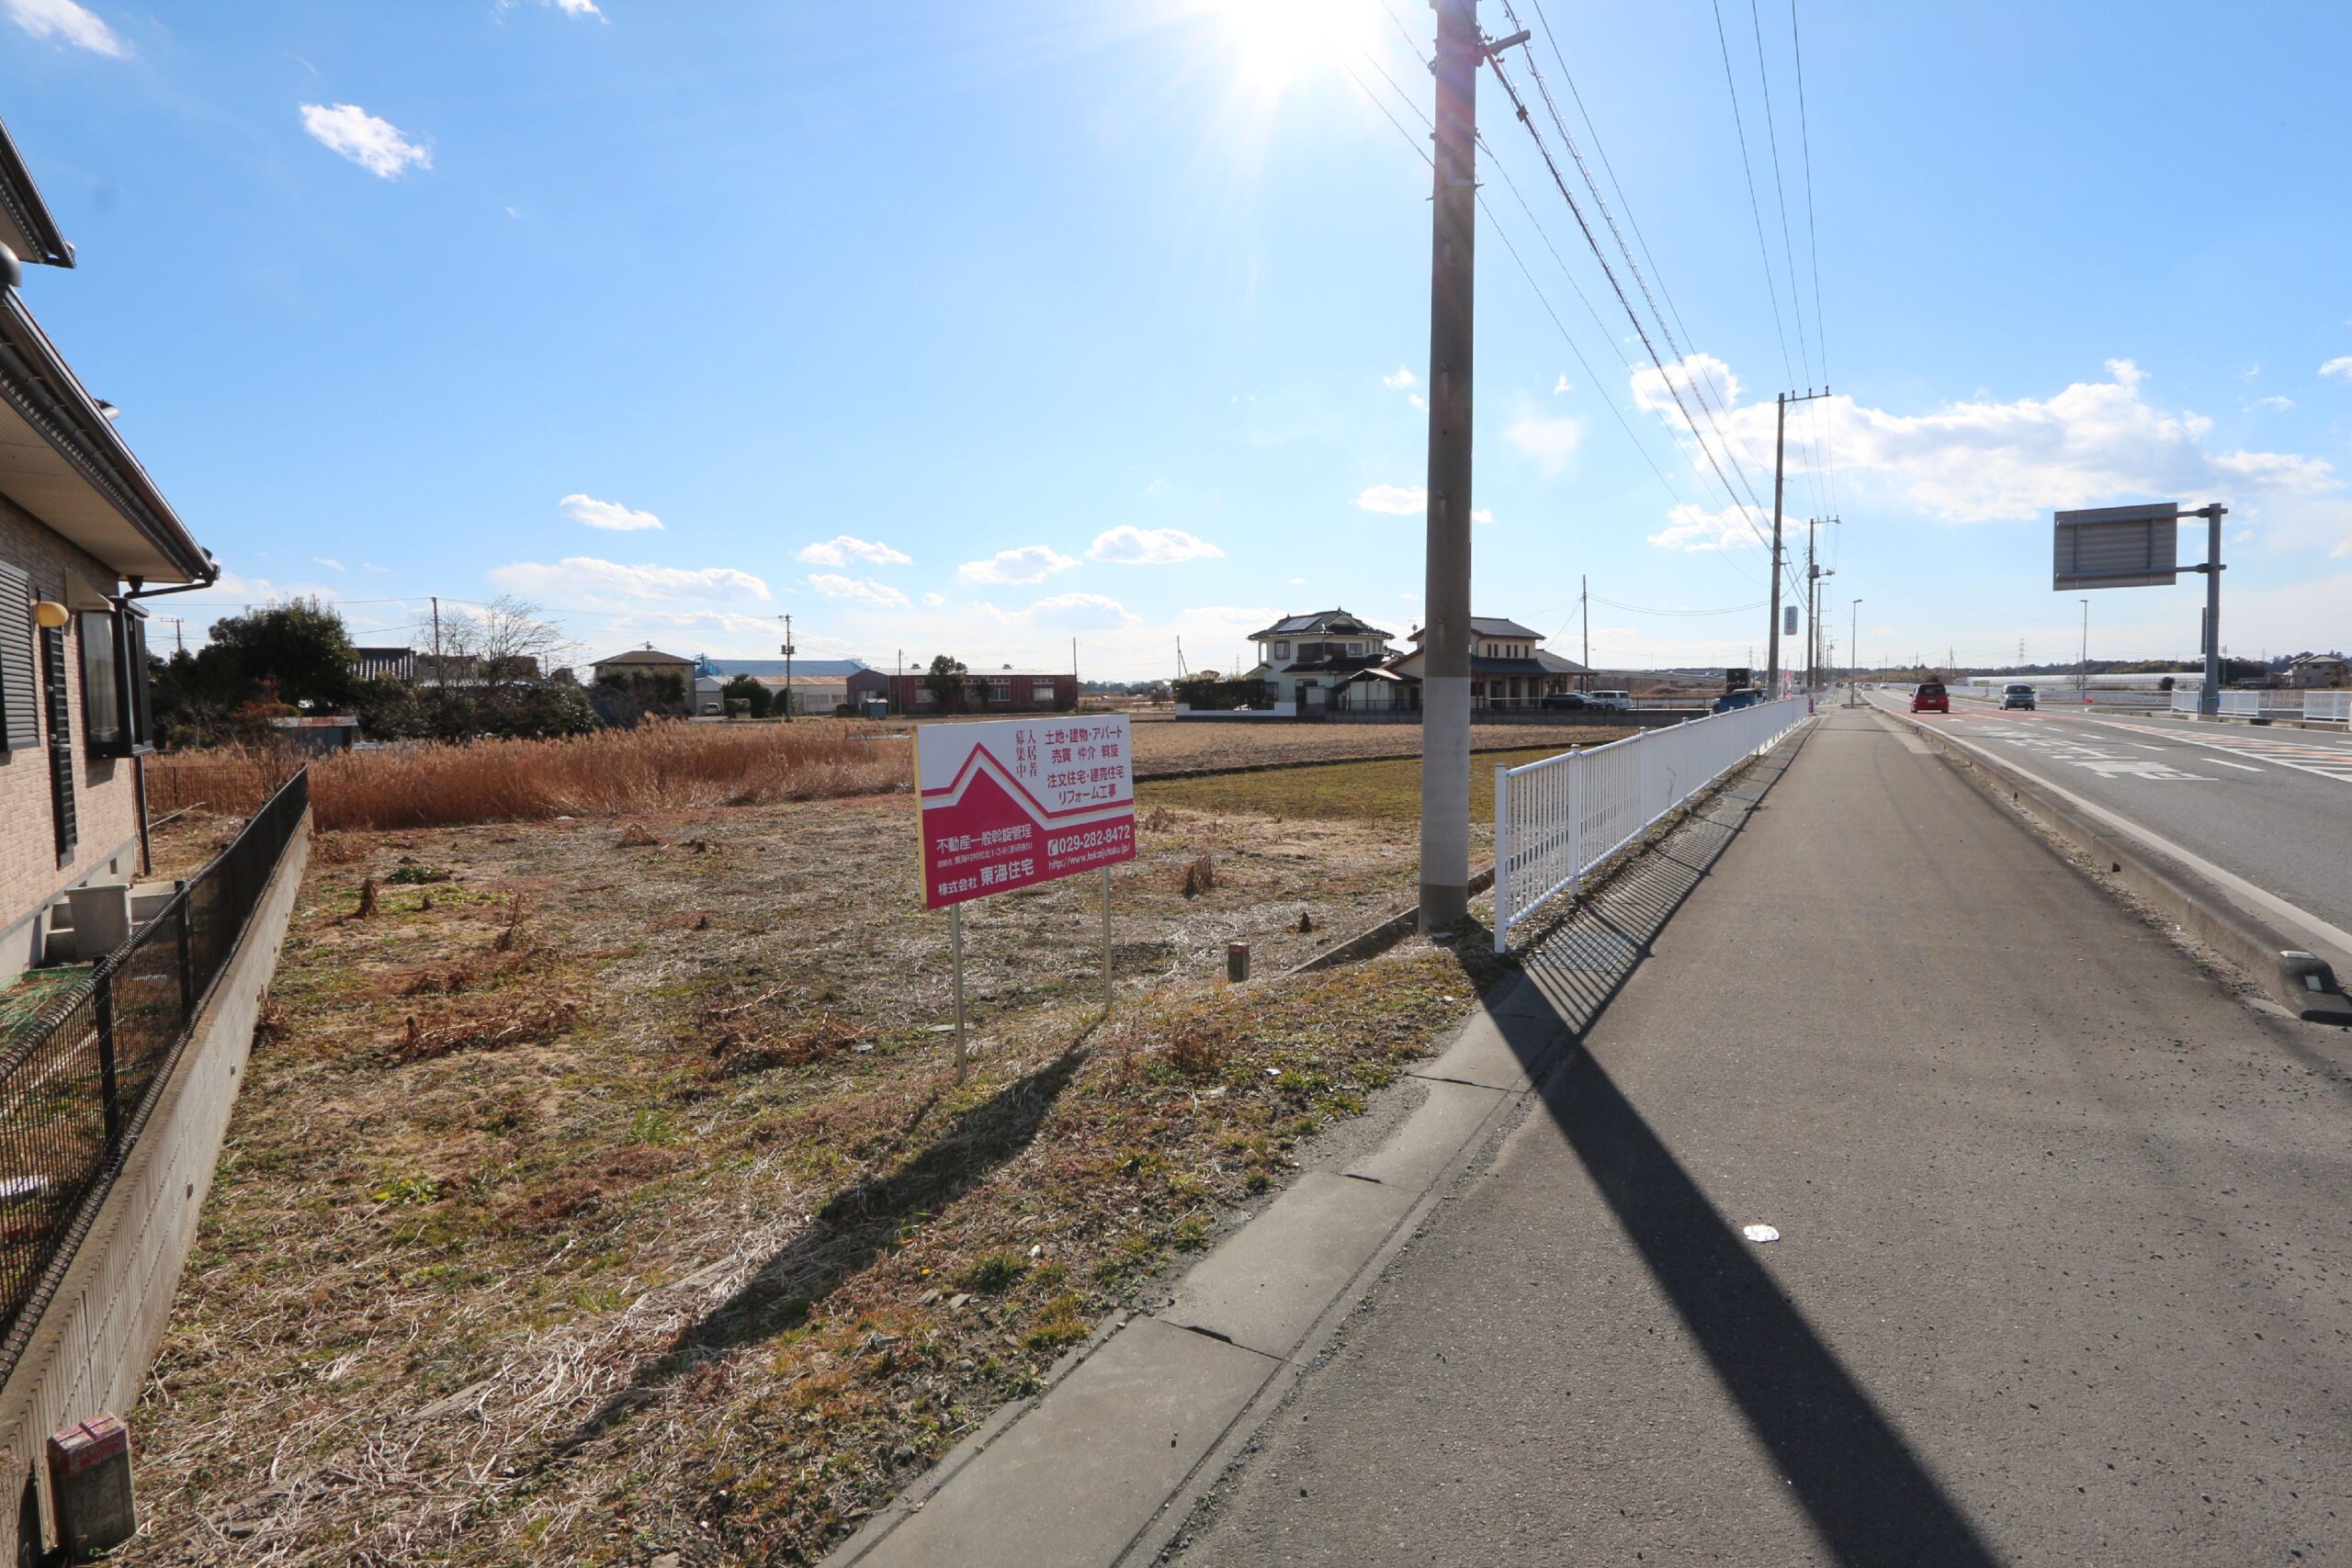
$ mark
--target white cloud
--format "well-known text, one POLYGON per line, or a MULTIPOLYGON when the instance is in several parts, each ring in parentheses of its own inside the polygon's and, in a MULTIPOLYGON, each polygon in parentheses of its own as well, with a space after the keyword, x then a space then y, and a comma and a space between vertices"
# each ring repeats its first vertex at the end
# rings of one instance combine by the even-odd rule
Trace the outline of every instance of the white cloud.
POLYGON ((1140 619, 1114 600, 1103 595, 1087 592, 1071 592, 1036 600, 1023 611, 1012 613, 1015 617, 1034 624, 1077 631, 1111 629, 1136 623, 1140 619))
POLYGON ((1474 525, 1483 525, 1493 524, 1494 514, 1491 509, 1480 508, 1472 510, 1471 518, 1474 525))
POLYGON ((339 572, 347 570, 342 562, 329 558, 313 558, 313 564, 332 570, 339 572))
MULTIPOLYGON (((2208 451, 2212 420, 2191 412, 2161 410, 2146 396, 2147 375, 2134 361, 2108 360, 2108 380, 2075 382, 2049 397, 1997 401, 1983 394, 1917 416, 1862 407, 1846 395, 1823 399, 1789 416, 1788 468, 1792 477, 1826 468, 1888 475, 1917 508, 1948 521, 1965 523, 2043 517, 2052 510, 2165 495, 2196 496, 2222 484, 2278 495, 2308 495, 2341 488, 2326 461, 2287 453, 2208 451)), ((1740 383, 1720 361, 1696 354, 1660 373, 1653 367, 1632 375, 1634 399, 1674 429, 1696 474, 1713 476, 1667 386, 1706 385, 1728 446, 1758 485, 1769 483, 1777 414, 1770 401, 1739 405, 1740 383)), ((1693 418, 1713 437, 1711 423, 1686 392, 1693 418)))
POLYGON ((1078 561, 1041 545, 1002 551, 989 559, 963 563, 958 570, 959 576, 968 581, 1005 585, 1024 585, 1038 582, 1049 576, 1078 565, 1078 561))
POLYGON ((623 565, 594 558, 571 557, 553 564, 515 562, 492 569, 487 575, 499 587, 534 600, 573 604, 593 601, 589 607, 633 606, 644 603, 769 601, 772 596, 765 581, 754 575, 729 568, 679 569, 649 564, 623 565))
POLYGON ((1685 502, 1669 509, 1668 526, 1658 534, 1647 536, 1647 542, 1656 547, 1688 553, 1759 547, 1758 530, 1770 515, 1754 507, 1734 506, 1710 513, 1696 505, 1685 502))
POLYGON ((1404 487, 1383 484, 1367 488, 1355 498, 1354 504, 1360 509, 1390 515, 1408 515, 1425 513, 1427 509, 1427 491, 1421 487, 1404 487))
POLYGON ((300 107, 305 131, 322 145, 385 179, 398 178, 409 166, 427 171, 433 166, 429 150, 407 139, 395 126, 355 105, 342 104, 332 107, 307 103, 300 107))
POLYGON ((390 569, 372 562, 363 561, 362 566, 365 570, 376 573, 388 573, 390 569))
POLYGON ((1563 394, 1572 390, 1572 386, 1563 372, 1558 378, 1553 389, 1555 395, 1563 394))
POLYGON ((1142 528, 1124 524, 1096 536, 1086 552, 1088 558, 1112 563, 1136 565, 1168 565, 1193 559, 1223 558, 1223 549, 1186 531, 1175 528, 1142 528))
POLYGON ((1530 412, 1521 415, 1504 428, 1505 438, 1534 461, 1539 470, 1548 476, 1562 472, 1578 449, 1584 431, 1581 422, 1572 417, 1546 417, 1530 412))
POLYGON ((1295 577, 1287 580, 1287 585, 1295 587, 1304 587, 1307 585, 1307 580, 1302 577, 1295 577))
POLYGON ((910 557, 883 543, 865 540, 841 534, 830 541, 811 544, 798 552, 798 559, 808 564, 842 567, 854 558, 876 565, 903 565, 911 563, 910 557))
POLYGON ((1426 412, 1427 405, 1423 398, 1418 393, 1413 393, 1408 395, 1408 400, 1410 406, 1419 411, 1426 412))
POLYGON ((950 603, 945 595, 933 592, 927 592, 922 595, 922 603, 928 607, 942 607, 950 603))
POLYGON ((2253 400, 2247 406, 2253 410, 2273 412, 2282 412, 2291 411, 2295 405, 2291 399, 2282 395, 2272 395, 2253 400))
POLYGON ((2319 367, 2318 374, 2323 377, 2334 376, 2352 381, 2352 355, 2342 355, 2329 359, 2319 367))
POLYGON ((602 14, 594 0, 543 0, 567 15, 597 17, 601 17, 602 14))
POLYGON ((810 574, 808 580, 812 587, 828 598, 852 601, 882 609, 902 609, 911 607, 907 595, 896 588, 875 581, 829 573, 810 574))
POLYGON ((1400 366, 1396 373, 1380 378, 1384 386, 1393 390, 1408 390, 1419 385, 1419 378, 1408 367, 1400 366))
POLYGON ((128 47, 104 20, 74 0, 0 0, 9 20, 36 39, 54 39, 62 43, 114 59, 128 55, 128 47))
POLYGON ((574 521, 591 527, 611 531, 661 530, 664 527, 658 516, 649 512, 632 510, 618 502, 597 500, 582 493, 571 493, 561 498, 559 504, 562 512, 574 521))

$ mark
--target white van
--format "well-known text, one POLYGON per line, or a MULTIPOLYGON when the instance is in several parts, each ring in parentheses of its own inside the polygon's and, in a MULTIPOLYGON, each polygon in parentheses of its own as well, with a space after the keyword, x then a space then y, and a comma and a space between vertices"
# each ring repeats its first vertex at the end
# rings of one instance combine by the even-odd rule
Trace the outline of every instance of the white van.
POLYGON ((1610 711, 1633 712, 1634 705, 1630 692, 1621 691, 1594 691, 1587 694, 1588 706, 1610 711))

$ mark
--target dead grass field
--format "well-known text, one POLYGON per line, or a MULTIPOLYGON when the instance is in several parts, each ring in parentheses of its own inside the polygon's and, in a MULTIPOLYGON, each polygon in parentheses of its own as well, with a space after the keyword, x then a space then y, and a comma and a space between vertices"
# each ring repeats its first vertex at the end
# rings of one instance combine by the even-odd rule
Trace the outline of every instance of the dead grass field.
POLYGON ((1216 780, 1148 789, 1136 860, 1114 879, 1120 1004, 1098 1025, 1099 884, 1084 877, 967 907, 976 1072, 960 1089, 949 1077, 946 918, 920 910, 910 800, 891 795, 651 812, 625 849, 625 818, 321 835, 164 1351, 135 1418, 145 1529, 123 1560, 146 1563, 640 1562, 667 1551, 687 1564, 811 1561, 1135 1292, 1284 1179, 1306 1140, 1351 1116, 1467 1010, 1490 961, 1420 945, 1331 975, 1222 987, 1222 944, 1252 941, 1262 977, 1408 900, 1414 863, 1390 823, 1296 809, 1266 774, 1245 801, 1204 812, 1150 797, 1216 780), (1187 897, 1186 873, 1206 855, 1215 885, 1187 897))
MULTIPOLYGON (((1132 725, 1137 779, 1163 777, 1177 773, 1274 763, 1418 757, 1422 753, 1420 725, 1314 723, 1265 724, 1243 721, 1155 720, 1132 725)), ((1552 724, 1489 724, 1472 727, 1474 750, 1539 749, 1547 756, 1575 746, 1601 744, 1634 733, 1629 726, 1585 722, 1552 724)))
MULTIPOLYGON (((1420 808, 1419 760, 1416 759, 1317 764, 1272 772, 1228 773, 1146 781, 1138 792, 1139 803, 1168 805, 1222 817, 1245 816, 1288 819, 1355 820, 1393 824, 1416 820, 1420 808)), ((1474 829, 1483 825, 1490 833, 1494 812, 1492 770, 1495 765, 1513 766, 1558 754, 1555 745, 1481 755, 1474 759, 1470 814, 1474 829)), ((1411 887, 1399 886, 1400 902, 1410 902, 1411 887)))

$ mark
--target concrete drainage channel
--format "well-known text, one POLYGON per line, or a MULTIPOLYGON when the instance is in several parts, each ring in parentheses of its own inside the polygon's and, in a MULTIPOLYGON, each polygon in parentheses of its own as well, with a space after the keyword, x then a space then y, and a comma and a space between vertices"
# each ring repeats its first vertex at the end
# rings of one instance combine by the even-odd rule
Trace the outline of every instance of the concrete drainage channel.
POLYGON ((2254 979, 2273 1002, 2301 1021, 2352 1027, 2352 999, 2346 997, 2329 961, 2306 949, 2299 939, 2233 898, 2216 881, 2174 857, 2143 843, 2041 780, 1940 730, 1881 707, 1880 719, 1903 736, 1942 754, 1987 794, 2004 794, 2109 870, 2126 888, 2254 979))
MULTIPOLYGON (((953 1562, 960 1568, 1099 1568, 1149 1562, 1172 1546, 1198 1502, 1234 1461, 1461 1175, 1518 1119, 1552 1067, 1564 1058, 1588 1010, 1562 1002, 1564 976, 1541 964, 1499 987, 1437 1056, 1411 1071, 1424 1098, 1378 1145, 1303 1174, 1193 1267, 1156 1314, 1119 1314, 1055 1366, 1039 1395, 1005 1406, 827 1559, 828 1568, 900 1568, 953 1562)), ((1751 796, 1726 788, 1694 807, 1655 845, 1687 895, 1758 804, 1770 779, 1751 796)), ((1577 942, 1585 925, 1605 926, 1606 887, 1562 916, 1547 942, 1564 940, 1566 968, 1608 963, 1601 1006, 1646 954, 1646 938, 1611 945, 1577 942)), ((1669 919, 1680 899, 1635 889, 1653 928, 1669 919)), ((1777 749, 1781 767, 1807 730, 1803 726, 1777 749)), ((1394 919, 1343 944, 1374 943, 1394 919)))

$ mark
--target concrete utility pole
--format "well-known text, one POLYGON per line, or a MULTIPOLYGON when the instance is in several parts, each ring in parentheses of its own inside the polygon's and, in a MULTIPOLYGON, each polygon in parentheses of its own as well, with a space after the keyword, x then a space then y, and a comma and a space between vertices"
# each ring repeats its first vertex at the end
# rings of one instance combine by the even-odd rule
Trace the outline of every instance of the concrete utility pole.
POLYGON ((1582 634, 1582 661, 1586 670, 1581 682, 1582 689, 1589 691, 1591 672, 1589 643, 1589 577, 1580 573, 1580 616, 1582 634))
POLYGON ((1849 681, 1849 705, 1859 705, 1860 646, 1858 637, 1858 612, 1861 598, 1852 600, 1849 609, 1849 660, 1853 662, 1849 681))
POLYGON ((794 689, 793 684, 793 657, 796 652, 792 632, 792 616, 788 614, 783 616, 786 622, 786 634, 782 649, 786 662, 786 683, 784 694, 785 720, 789 724, 793 716, 794 689))
POLYGON ((1826 385, 1817 392, 1809 389, 1802 395, 1792 392, 1776 394, 1776 442, 1770 586, 1767 695, 1776 697, 1780 694, 1781 602, 1785 433, 1786 411, 1789 405, 1831 395, 1826 385))
POLYGON ((1424 934, 1453 930, 1467 914, 1469 787, 1472 447, 1476 186, 1476 87, 1487 50, 1477 24, 1476 0, 1437 0, 1434 157, 1424 619, 1423 721, 1419 928, 1424 934))
POLYGON ((2208 717, 2218 714, 2222 677, 2222 656, 2219 637, 2219 586, 2223 567, 2221 557, 2222 518, 2228 509, 2215 502, 2190 514, 2202 514, 2209 522, 2208 560, 2200 569, 2207 576, 2207 601, 2204 612, 2204 667, 2199 699, 2199 714, 2208 717))
POLYGON ((433 596, 431 600, 434 656, 434 678, 437 686, 442 681, 440 626, 437 604, 437 596, 433 596))

